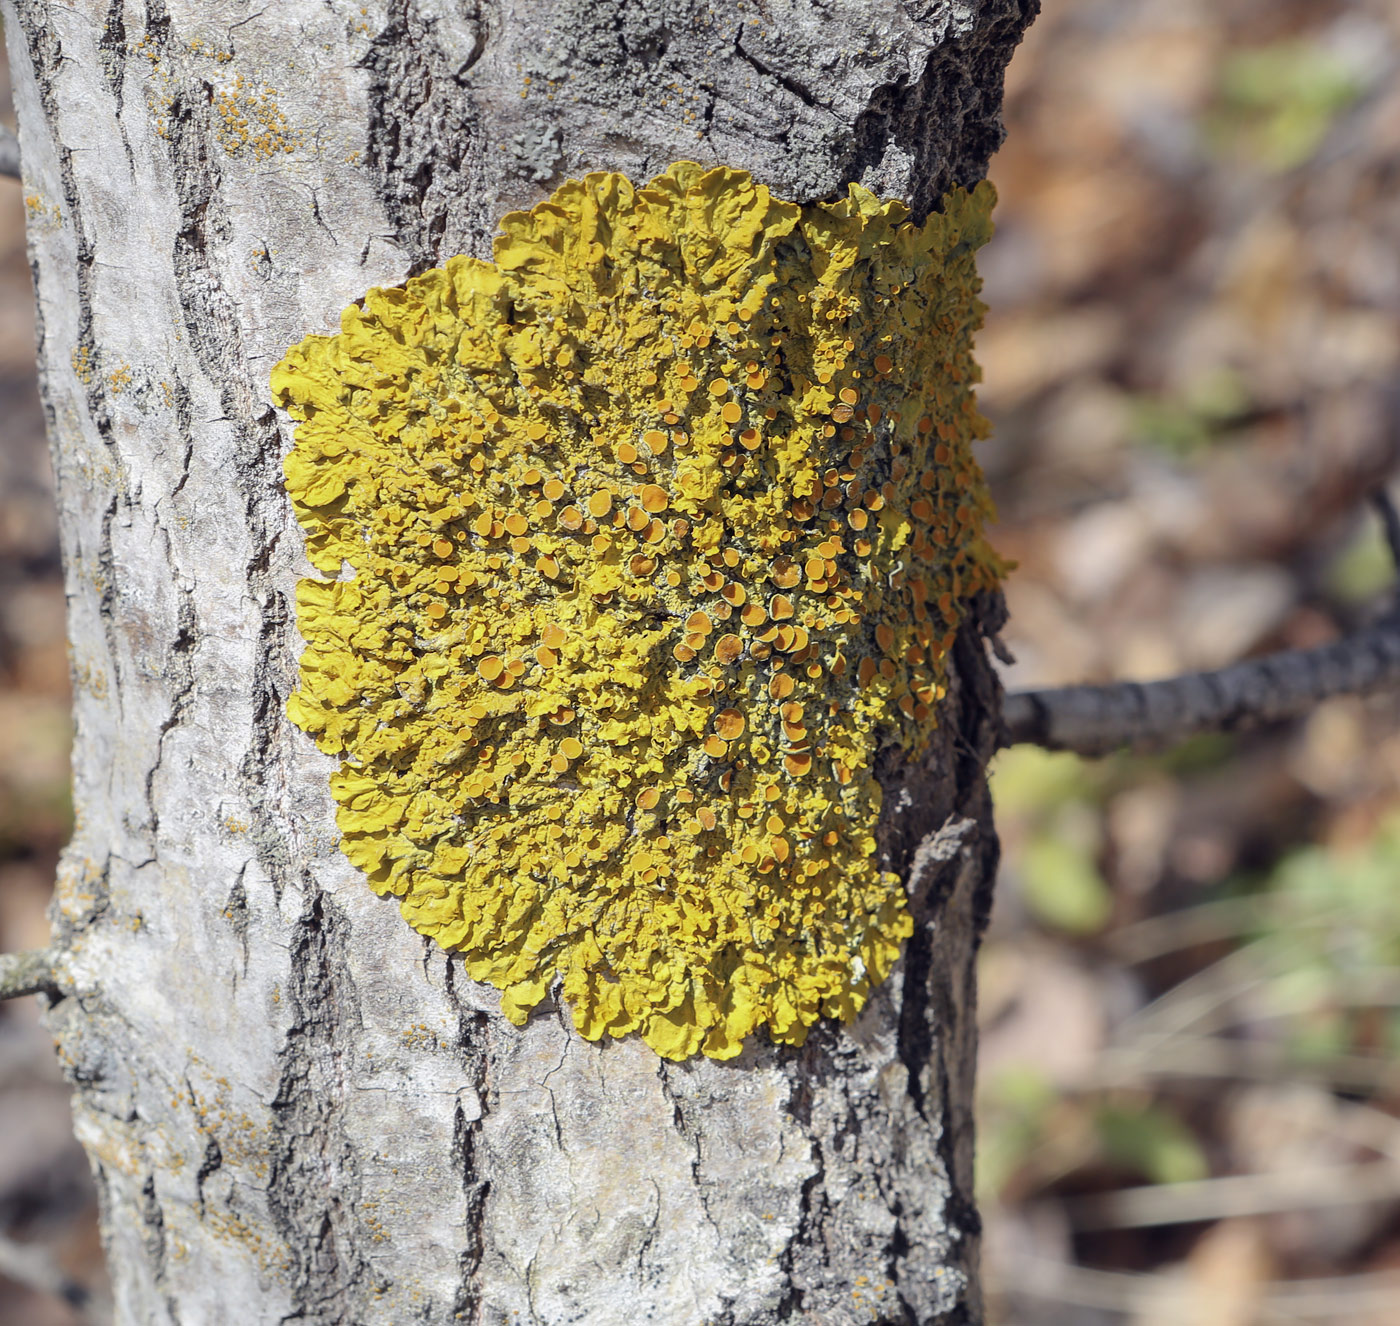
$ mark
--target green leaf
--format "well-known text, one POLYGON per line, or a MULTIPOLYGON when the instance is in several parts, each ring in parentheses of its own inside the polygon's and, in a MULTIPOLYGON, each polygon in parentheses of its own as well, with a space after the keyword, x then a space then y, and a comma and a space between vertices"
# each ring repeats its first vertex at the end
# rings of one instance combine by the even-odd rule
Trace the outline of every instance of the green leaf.
POLYGON ((1216 142, 1238 157, 1245 157, 1275 170, 1288 170, 1310 159, 1320 146, 1338 115, 1357 100, 1364 90, 1362 82, 1340 56, 1315 42, 1287 40, 1230 55, 1221 68, 1218 103, 1211 125, 1216 142))
POLYGON ((1096 1121, 1100 1144, 1107 1159, 1115 1165, 1138 1173, 1151 1183, 1182 1183, 1205 1178, 1210 1170, 1203 1150, 1193 1135, 1173 1114, 1155 1105, 1145 1105, 1139 1108, 1108 1104, 1099 1111, 1096 1121))
POLYGON ((1000 813, 1031 814, 1086 797, 1090 789, 1084 761, 1072 753, 1047 751, 1031 745, 1019 745, 999 752, 993 761, 990 772, 990 784, 994 803, 1000 813))
POLYGON ((1112 911, 1112 896, 1090 849, 1065 838, 1046 833, 1032 840, 1026 847, 1021 863, 1023 896, 1029 908, 1044 923, 1075 934, 1088 934, 1102 930, 1112 911))
POLYGON ((1391 586, 1395 577, 1395 568, 1378 522, 1372 521, 1363 526, 1341 554, 1332 563, 1327 573, 1328 588, 1339 598, 1348 603, 1362 603, 1374 598, 1391 586))

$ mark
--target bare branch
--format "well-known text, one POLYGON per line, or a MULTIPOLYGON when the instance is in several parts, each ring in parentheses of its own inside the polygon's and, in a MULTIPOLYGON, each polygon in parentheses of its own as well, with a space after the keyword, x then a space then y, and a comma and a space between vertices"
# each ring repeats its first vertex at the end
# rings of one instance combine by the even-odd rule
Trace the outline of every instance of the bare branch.
MULTIPOLYGON (((1303 716, 1328 698, 1400 685, 1400 588, 1397 584, 1392 605, 1376 624, 1335 642, 1313 649, 1283 651, 1218 670, 1192 673, 1155 682, 1084 685, 1014 693, 1006 697, 1003 711, 1005 747, 1025 743, 1097 757, 1122 747, 1163 748, 1202 732, 1229 732, 1303 716)), ((1380 488, 1371 496, 1395 567, 1400 574, 1400 515, 1386 490, 1380 488)))
POLYGON ((1363 693, 1400 684, 1400 619, 1390 615, 1375 625, 1333 643, 1312 649, 1284 651, 1215 671, 1199 672, 1156 682, 1086 685, 1011 694, 1005 704, 1006 745, 1029 743, 1094 757, 1128 745, 1161 747, 1206 731, 1227 732, 1301 716, 1332 696, 1363 693))
POLYGON ((6 176, 18 179, 21 175, 20 145, 15 134, 7 128, 0 126, 0 176, 6 176))
POLYGON ((0 1001, 37 993, 60 996, 68 992, 69 986, 60 969, 61 953, 52 949, 40 949, 13 953, 0 954, 0 1001))

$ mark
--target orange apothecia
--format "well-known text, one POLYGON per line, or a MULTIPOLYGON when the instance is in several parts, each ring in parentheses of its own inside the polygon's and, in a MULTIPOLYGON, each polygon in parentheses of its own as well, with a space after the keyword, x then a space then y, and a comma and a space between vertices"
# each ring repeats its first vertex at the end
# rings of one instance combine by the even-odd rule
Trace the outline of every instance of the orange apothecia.
POLYGON ((986 428, 974 405, 971 339, 981 316, 973 252, 990 234, 991 186, 952 192, 924 223, 855 185, 839 203, 780 202, 743 172, 679 163, 640 189, 614 173, 567 182, 546 205, 504 217, 493 263, 461 257, 345 309, 338 335, 306 337, 273 371, 273 391, 298 423, 285 478, 319 578, 299 583, 298 620, 307 644, 288 714, 342 764, 331 780, 344 852, 417 928, 462 955, 468 973, 503 990, 502 1011, 519 1023, 557 981, 584 1037, 638 1033, 661 1055, 732 1057, 758 1028, 798 1045, 819 1016, 853 1017, 913 928, 900 880, 876 855, 878 749, 892 743, 917 756, 935 725, 962 603, 1001 574, 981 532, 990 507, 971 447, 986 428))

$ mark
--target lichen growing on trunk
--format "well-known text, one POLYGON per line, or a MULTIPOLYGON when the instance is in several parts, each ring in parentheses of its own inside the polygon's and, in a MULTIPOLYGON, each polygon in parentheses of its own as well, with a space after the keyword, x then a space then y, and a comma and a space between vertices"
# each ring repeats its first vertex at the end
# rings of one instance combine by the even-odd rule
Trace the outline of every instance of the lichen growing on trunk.
POLYGON ((923 225, 856 185, 842 201, 801 206, 775 199, 744 172, 679 163, 641 189, 607 172, 564 184, 548 203, 504 217, 492 264, 462 257, 346 309, 339 335, 306 337, 273 372, 275 395, 299 422, 285 477, 315 567, 333 579, 303 579, 297 601, 305 652, 289 715, 343 764, 331 780, 345 852, 417 929, 462 954, 469 974, 502 988, 506 1015, 521 1022, 558 978, 583 1036, 640 1034, 663 1057, 733 1056, 756 1028, 796 1045, 819 1016, 852 1017, 892 964, 912 926, 900 880, 873 857, 882 800, 875 755, 888 742, 916 756, 933 729, 963 598, 994 585, 1001 569, 981 534, 990 506, 970 446, 986 429, 974 406, 971 338, 981 319, 974 251, 990 234, 991 186, 951 193, 923 225))

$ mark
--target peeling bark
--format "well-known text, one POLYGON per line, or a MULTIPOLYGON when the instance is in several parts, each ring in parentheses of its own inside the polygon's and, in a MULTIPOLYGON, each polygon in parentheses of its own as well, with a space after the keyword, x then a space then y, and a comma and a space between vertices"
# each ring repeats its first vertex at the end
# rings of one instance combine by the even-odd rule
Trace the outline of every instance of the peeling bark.
POLYGON ((697 0, 297 0, 258 9, 241 0, 2 0, 21 124, 43 390, 58 477, 75 689, 75 836, 62 865, 53 922, 65 982, 48 1011, 98 1184, 120 1322, 363 1323, 929 1323, 979 1322, 970 1110, 974 1044, 972 962, 997 855, 982 769, 998 737, 998 693, 976 629, 963 632, 940 739, 917 767, 889 768, 882 852, 911 881, 920 924, 898 969, 851 1026, 822 1024, 800 1051, 752 1043, 736 1061, 665 1064, 637 1041, 587 1044, 556 1008, 517 1030, 498 1015, 498 996, 409 929, 338 854, 325 759, 283 717, 299 647, 288 597, 305 562, 279 479, 287 432, 270 405, 266 374, 287 347, 374 284, 392 284, 459 251, 486 255, 497 216, 537 201, 566 175, 607 167, 642 179, 680 157, 747 168, 785 198, 824 198, 854 178, 925 213, 949 185, 979 179, 996 144, 1002 70, 1037 0, 738 0, 717 16, 697 0))

